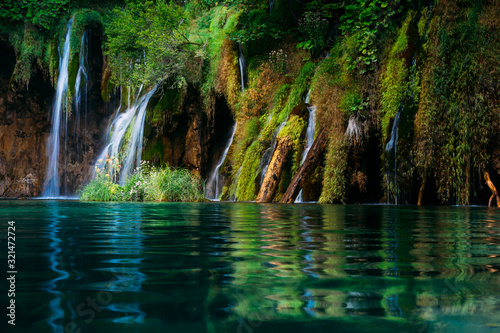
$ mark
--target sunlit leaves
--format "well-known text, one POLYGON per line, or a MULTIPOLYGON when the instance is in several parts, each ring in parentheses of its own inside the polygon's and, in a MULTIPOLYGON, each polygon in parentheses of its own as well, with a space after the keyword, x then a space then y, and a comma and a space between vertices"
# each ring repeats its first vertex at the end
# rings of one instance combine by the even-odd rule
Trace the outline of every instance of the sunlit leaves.
POLYGON ((115 82, 119 84, 129 84, 136 85, 143 84, 150 85, 164 79, 171 78, 181 72, 186 56, 187 46, 192 44, 183 34, 184 11, 182 7, 164 1, 128 2, 125 8, 116 8, 113 12, 113 18, 107 29, 108 38, 107 47, 115 82))

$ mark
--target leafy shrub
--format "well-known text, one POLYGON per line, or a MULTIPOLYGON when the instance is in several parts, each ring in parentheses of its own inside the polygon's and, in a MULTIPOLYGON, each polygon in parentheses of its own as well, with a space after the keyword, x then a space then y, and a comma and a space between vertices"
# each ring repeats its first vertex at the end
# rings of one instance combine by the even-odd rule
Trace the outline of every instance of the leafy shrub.
POLYGON ((309 11, 304 13, 304 15, 299 21, 299 30, 301 33, 301 42, 297 46, 298 48, 302 48, 310 51, 313 56, 318 55, 321 50, 327 45, 328 20, 322 17, 322 15, 318 12, 311 12, 309 11))
POLYGON ((120 185, 116 182, 116 178, 112 179, 108 169, 104 170, 97 169, 96 176, 93 180, 82 189, 80 193, 80 199, 84 201, 157 201, 161 202, 166 201, 198 201, 203 200, 204 189, 200 178, 185 169, 173 169, 168 167, 160 168, 153 168, 147 161, 141 161, 140 167, 136 168, 135 172, 131 175, 120 185))

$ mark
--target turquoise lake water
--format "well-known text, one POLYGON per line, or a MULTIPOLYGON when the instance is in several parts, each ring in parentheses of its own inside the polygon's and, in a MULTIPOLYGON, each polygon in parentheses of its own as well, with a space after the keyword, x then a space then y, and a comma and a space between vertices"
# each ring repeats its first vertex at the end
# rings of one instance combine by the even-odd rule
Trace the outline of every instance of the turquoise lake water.
POLYGON ((335 332, 500 332, 500 210, 481 207, 431 207, 300 205, 237 203, 87 203, 75 201, 30 200, 26 201, 0 201, 1 245, 0 256, 7 276, 7 221, 15 221, 16 327, 7 324, 8 285, 3 278, 1 294, 4 312, 1 326, 12 332, 226 332, 230 333, 335 332))

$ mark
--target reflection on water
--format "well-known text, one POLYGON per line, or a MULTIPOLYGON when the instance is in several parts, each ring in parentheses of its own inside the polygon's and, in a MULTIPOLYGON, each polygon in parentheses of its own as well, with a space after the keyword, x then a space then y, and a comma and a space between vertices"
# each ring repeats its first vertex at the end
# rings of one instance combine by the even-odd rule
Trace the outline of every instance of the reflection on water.
POLYGON ((50 270, 55 273, 55 277, 47 282, 47 287, 44 289, 54 297, 49 301, 50 314, 47 322, 50 327, 52 332, 63 332, 64 330, 61 322, 64 317, 63 302, 64 295, 60 290, 61 286, 60 284, 69 277, 69 273, 64 270, 64 266, 62 260, 62 250, 61 245, 62 241, 60 237, 61 229, 60 222, 65 217, 60 215, 60 210, 58 202, 50 202, 49 205, 50 223, 47 224, 45 234, 50 242, 49 246, 49 250, 47 254, 50 270))
POLYGON ((270 205, 217 203, 183 204, 87 203, 63 201, 0 201, 0 216, 3 221, 16 220, 16 257, 19 268, 16 298, 19 329, 24 332, 248 332, 356 332, 390 331, 401 332, 493 332, 500 329, 500 290, 499 286, 500 250, 500 214, 498 210, 476 207, 417 208, 413 207, 373 206, 270 205))

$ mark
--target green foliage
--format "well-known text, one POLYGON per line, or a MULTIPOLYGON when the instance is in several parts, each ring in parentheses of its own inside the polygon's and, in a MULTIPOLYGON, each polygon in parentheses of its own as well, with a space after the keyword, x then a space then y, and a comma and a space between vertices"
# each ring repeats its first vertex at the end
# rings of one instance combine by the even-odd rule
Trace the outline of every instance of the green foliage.
POLYGON ((399 31, 396 41, 392 47, 387 61, 387 65, 384 73, 382 79, 381 94, 382 92, 381 103, 381 123, 383 142, 386 142, 387 136, 389 132, 389 123, 396 115, 401 105, 404 101, 408 92, 407 90, 408 82, 407 82, 409 71, 404 54, 409 49, 408 40, 410 25, 415 20, 415 13, 410 11, 403 25, 399 31))
MULTIPOLYGON (((219 80, 219 70, 222 58, 221 51, 228 35, 235 31, 239 20, 240 12, 236 10, 232 10, 223 6, 219 6, 212 9, 200 18, 198 24, 198 37, 205 41, 206 46, 199 51, 201 57, 205 60, 204 73, 204 78, 201 91, 207 105, 212 105, 212 98, 219 80)), ((234 58, 237 62, 237 57, 234 58)))
POLYGON ((249 122, 247 126, 245 136, 246 138, 250 138, 252 140, 256 138, 259 133, 260 129, 260 125, 261 123, 259 118, 255 117, 249 121, 249 122))
POLYGON ((141 167, 126 179, 122 187, 114 181, 112 176, 104 171, 97 172, 95 178, 80 191, 80 200, 87 201, 166 201, 172 202, 177 201, 198 201, 203 200, 204 189, 200 179, 185 169, 173 169, 168 167, 160 168, 153 168, 146 161, 141 161, 141 167))
POLYGON ((0 18, 4 20, 12 22, 21 21, 28 21, 35 26, 44 29, 50 29, 59 18, 61 13, 65 11, 70 0, 45 0, 41 1, 37 0, 23 0, 19 1, 9 0, 3 0, 0 6, 0 18))
POLYGON ((344 6, 344 3, 337 6, 345 10, 344 14, 341 18, 341 23, 339 28, 347 35, 352 35, 356 37, 358 48, 358 52, 355 58, 351 59, 351 69, 359 67, 361 75, 374 68, 374 63, 377 62, 377 38, 383 29, 387 29, 394 18, 403 13, 404 7, 399 0, 374 0, 370 1, 364 0, 355 0, 344 6))
POLYGON ((336 203, 340 202, 345 203, 347 198, 347 185, 346 176, 348 156, 347 151, 348 142, 341 138, 340 140, 330 140, 327 149, 324 173, 323 178, 323 187, 321 195, 318 201, 319 204, 336 203))
POLYGON ((286 124, 283 128, 278 134, 278 138, 282 138, 288 136, 292 140, 293 146, 293 152, 291 160, 291 174, 294 175, 298 170, 300 166, 301 158, 304 145, 303 146, 303 141, 305 133, 307 126, 307 122, 303 120, 300 116, 296 115, 291 115, 286 124))
POLYGON ((120 186, 118 184, 114 183, 107 177, 103 174, 98 174, 95 178, 90 181, 82 190, 79 195, 81 201, 120 201, 122 198, 122 194, 120 190, 120 186))
POLYGON ((326 46, 327 42, 328 24, 328 20, 322 17, 322 15, 318 12, 311 12, 309 11, 304 13, 304 15, 299 21, 300 41, 297 45, 298 48, 302 48, 310 51, 313 56, 317 56, 326 46))
POLYGON ((256 185, 256 179, 258 172, 259 167, 260 159, 265 148, 263 144, 260 140, 255 140, 246 151, 244 159, 242 165, 238 181, 236 192, 236 198, 240 201, 250 201, 255 200, 257 193, 258 189, 256 185))
POLYGON ((277 50, 273 50, 269 53, 269 57, 268 60, 270 65, 276 73, 284 74, 288 73, 288 55, 283 49, 279 49, 277 50))
POLYGON ((31 25, 19 26, 15 31, 12 31, 9 35, 9 40, 16 51, 17 62, 14 71, 13 76, 16 81, 22 85, 27 85, 30 80, 35 62, 43 69, 43 63, 44 55, 47 53, 46 48, 50 45, 45 45, 45 39, 42 33, 31 25))
POLYGON ((263 1, 246 0, 244 1, 234 1, 230 2, 230 6, 242 13, 239 21, 239 25, 237 30, 232 31, 228 34, 228 38, 234 41, 244 44, 263 39, 265 37, 271 37, 275 39, 281 38, 286 33, 279 21, 270 20, 268 14, 268 3, 263 1))
POLYGON ((192 174, 187 169, 172 169, 168 167, 160 169, 156 168, 151 171, 146 178, 144 184, 144 201, 176 202, 201 201, 204 197, 204 191, 200 179, 192 174))
POLYGON ((498 129, 498 115, 492 91, 497 84, 498 66, 498 55, 499 39, 490 37, 498 34, 498 29, 484 27, 478 21, 482 8, 479 3, 475 2, 463 7, 456 14, 461 20, 456 22, 451 18, 434 17, 429 28, 429 41, 425 48, 430 57, 424 69, 422 94, 416 121, 417 129, 416 152, 416 162, 419 172, 425 177, 434 172, 438 189, 438 195, 443 203, 468 204, 472 194, 474 173, 478 173, 477 177, 481 179, 483 171, 488 168, 494 136, 498 129))
POLYGON ((161 98, 155 106, 152 112, 148 112, 146 115, 146 120, 150 123, 156 125, 162 125, 165 121, 167 117, 182 112, 181 108, 184 98, 186 92, 182 89, 167 89, 169 88, 163 90, 163 94, 161 98))
POLYGON ((300 103, 304 101, 306 93, 310 87, 310 81, 314 74, 316 66, 313 62, 307 62, 301 69, 297 77, 293 83, 285 106, 281 112, 279 118, 279 122, 285 121, 295 106, 299 105, 300 103))
MULTIPOLYGON (((257 194, 258 186, 255 182, 260 171, 259 166, 261 158, 265 150, 270 147, 273 132, 278 128, 279 124, 287 120, 294 107, 302 103, 310 85, 310 80, 314 73, 316 65, 310 61, 304 64, 292 85, 284 84, 279 88, 274 96, 274 107, 271 113, 272 115, 270 121, 263 127, 258 138, 246 149, 243 146, 235 151, 241 151, 243 156, 241 164, 241 170, 239 175, 236 196, 238 200, 249 201, 254 200, 257 194)), ((292 116, 287 125, 286 134, 292 136, 295 141, 293 158, 294 162, 292 167, 296 170, 300 161, 300 150, 302 146, 300 142, 300 138, 306 125, 304 121, 298 117, 292 116)), ((264 114, 261 119, 262 123, 267 122, 268 114, 264 114)))
POLYGON ((370 98, 369 96, 363 99, 359 91, 355 90, 347 90, 342 96, 340 103, 340 109, 344 112, 349 116, 356 116, 361 113, 368 108, 370 98))
POLYGON ((112 19, 107 28, 107 45, 110 65, 115 83, 120 84, 130 84, 134 86, 144 84, 149 86, 166 79, 175 79, 178 87, 186 83, 182 75, 186 60, 190 53, 188 47, 195 44, 187 39, 184 31, 185 25, 183 23, 185 15, 182 7, 163 1, 151 2, 127 1, 125 8, 114 8, 112 19))

